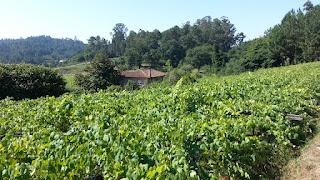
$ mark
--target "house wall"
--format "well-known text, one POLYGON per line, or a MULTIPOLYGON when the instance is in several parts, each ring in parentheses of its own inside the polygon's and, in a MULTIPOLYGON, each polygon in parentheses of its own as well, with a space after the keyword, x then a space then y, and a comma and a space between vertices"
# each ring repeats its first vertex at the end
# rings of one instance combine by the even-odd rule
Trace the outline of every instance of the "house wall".
POLYGON ((148 83, 156 81, 161 80, 164 78, 162 77, 157 77, 155 78, 150 79, 146 78, 122 78, 122 79, 120 83, 121 85, 125 85, 127 84, 129 80, 133 81, 137 84, 138 84, 139 87, 142 87, 148 84, 148 83))
POLYGON ((134 81, 137 85, 138 83, 138 86, 142 87, 146 85, 148 83, 148 79, 146 78, 122 78, 121 84, 124 85, 126 85, 127 84, 129 80, 134 81))

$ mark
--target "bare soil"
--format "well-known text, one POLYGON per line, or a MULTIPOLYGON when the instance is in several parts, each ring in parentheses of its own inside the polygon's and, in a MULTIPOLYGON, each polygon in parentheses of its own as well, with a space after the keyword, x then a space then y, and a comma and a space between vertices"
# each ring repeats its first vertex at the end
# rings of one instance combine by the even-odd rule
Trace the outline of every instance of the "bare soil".
POLYGON ((320 180, 320 133, 318 133, 302 151, 300 156, 296 159, 290 161, 288 165, 284 168, 283 176, 279 179, 288 180, 286 179, 297 180, 320 180))

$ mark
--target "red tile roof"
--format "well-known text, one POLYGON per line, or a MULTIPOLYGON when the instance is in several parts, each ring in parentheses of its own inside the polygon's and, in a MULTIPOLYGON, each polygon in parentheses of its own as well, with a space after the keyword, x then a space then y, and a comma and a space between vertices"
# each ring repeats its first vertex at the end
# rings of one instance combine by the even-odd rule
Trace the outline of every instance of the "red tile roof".
POLYGON ((123 71, 121 72, 121 76, 129 78, 146 78, 150 79, 148 78, 162 77, 166 75, 166 73, 153 69, 139 69, 137 70, 131 70, 123 71))

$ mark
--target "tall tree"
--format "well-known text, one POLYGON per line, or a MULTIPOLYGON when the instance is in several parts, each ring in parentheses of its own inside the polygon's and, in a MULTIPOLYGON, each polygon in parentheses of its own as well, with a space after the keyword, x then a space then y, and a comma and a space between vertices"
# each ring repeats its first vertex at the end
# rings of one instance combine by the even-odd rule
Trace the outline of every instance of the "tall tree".
POLYGON ((122 56, 124 54, 125 48, 126 43, 125 42, 127 35, 127 31, 128 31, 127 27, 123 24, 121 23, 117 23, 113 29, 112 36, 112 55, 116 57, 122 56))
POLYGON ((142 63, 147 63, 154 67, 158 66, 161 58, 160 47, 161 32, 159 30, 155 30, 151 32, 141 30, 137 33, 136 33, 132 31, 130 32, 128 37, 127 38, 127 42, 126 46, 125 55, 127 58, 127 63, 129 66, 129 68, 140 67, 142 63))
POLYGON ((283 65, 294 64, 300 61, 302 53, 302 48, 301 50, 300 42, 302 42, 304 25, 303 20, 303 14, 300 10, 296 12, 293 10, 286 14, 282 21, 280 25, 275 26, 268 35, 270 36, 271 44, 271 50, 277 57, 277 65, 283 65))
POLYGON ((220 51, 225 52, 229 51, 232 47, 238 43, 239 44, 241 43, 244 38, 244 37, 243 33, 237 34, 236 33, 236 29, 234 25, 225 17, 223 17, 220 19, 213 19, 209 16, 207 16, 203 18, 196 21, 195 27, 199 29, 201 32, 201 39, 200 37, 201 44, 210 44, 214 46, 220 50, 220 51))
POLYGON ((309 11, 313 9, 314 5, 313 4, 310 0, 307 0, 303 6, 305 11, 309 11))
POLYGON ((127 66, 129 69, 133 69, 141 66, 142 62, 142 57, 138 50, 135 48, 127 48, 125 52, 126 62, 127 62, 127 66))
POLYGON ((177 40, 171 39, 173 40, 165 41, 165 43, 161 43, 161 47, 164 59, 170 60, 169 61, 171 66, 173 67, 177 67, 182 59, 185 57, 185 51, 184 49, 177 40))
POLYGON ((211 45, 201 45, 203 46, 198 46, 192 49, 189 49, 187 52, 186 58, 185 59, 185 63, 190 64, 194 67, 199 68, 202 66, 207 65, 212 65, 217 66, 218 62, 217 61, 218 57, 217 59, 216 49, 211 45))
POLYGON ((83 74, 78 74, 76 77, 76 83, 81 87, 86 90, 92 90, 97 91, 101 89, 105 89, 109 87, 110 85, 119 83, 118 82, 118 73, 115 69, 114 65, 112 63, 105 54, 101 53, 98 53, 88 67, 86 67, 83 74))
POLYGON ((306 13, 304 20, 305 27, 304 30, 304 39, 302 48, 303 50, 303 57, 306 61, 310 61, 319 60, 320 58, 320 6, 318 5, 307 12, 306 13))

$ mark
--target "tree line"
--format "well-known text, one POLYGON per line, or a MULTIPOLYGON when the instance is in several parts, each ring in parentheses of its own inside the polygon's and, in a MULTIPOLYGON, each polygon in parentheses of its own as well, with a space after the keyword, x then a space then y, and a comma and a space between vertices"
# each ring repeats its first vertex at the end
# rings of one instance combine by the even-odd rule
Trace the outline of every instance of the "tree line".
POLYGON ((187 22, 180 27, 176 26, 162 32, 158 30, 150 31, 139 30, 138 32, 132 31, 128 32, 128 28, 123 24, 118 22, 113 29, 112 38, 110 41, 98 36, 89 38, 87 46, 84 51, 73 57, 71 61, 77 62, 90 61, 99 53, 103 53, 112 58, 118 69, 132 69, 139 68, 146 64, 152 67, 168 71, 174 68, 179 68, 186 65, 190 65, 195 68, 203 68, 209 70, 214 73, 235 73, 262 68, 279 66, 319 60, 320 56, 320 50, 319 45, 320 39, 320 5, 315 6, 308 0, 304 5, 303 10, 292 10, 285 15, 281 23, 267 30, 264 36, 259 38, 244 42, 245 34, 237 31, 236 27, 225 17, 213 19, 209 16, 199 19, 194 23, 187 22))
POLYGON ((267 30, 264 36, 244 43, 240 46, 234 48, 229 52, 228 56, 229 61, 226 65, 225 70, 228 73, 234 73, 261 68, 274 67, 301 63, 320 60, 320 5, 315 6, 308 0, 304 5, 303 11, 302 9, 292 10, 287 13, 279 24, 267 30))
POLYGON ((141 30, 137 32, 131 31, 127 34, 128 30, 125 25, 120 23, 115 25, 112 35, 112 40, 109 41, 99 36, 95 37, 90 37, 88 41, 88 45, 84 52, 74 57, 76 62, 91 61, 97 53, 106 53, 110 58, 121 57, 116 63, 123 66, 128 69, 138 68, 144 64, 148 64, 154 67, 159 67, 170 66, 174 68, 181 64, 188 53, 188 51, 196 47, 205 45, 210 46, 215 52, 214 54, 219 58, 224 59, 223 54, 229 51, 233 47, 242 43, 245 36, 243 33, 237 33, 234 25, 225 17, 218 19, 213 19, 209 16, 208 16, 196 21, 192 26, 190 22, 185 23, 182 27, 176 26, 163 32, 156 30, 152 31, 152 32, 141 30))

